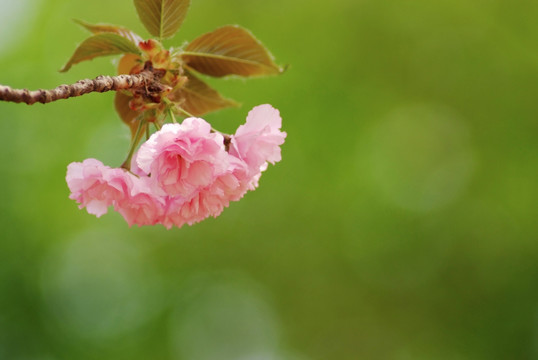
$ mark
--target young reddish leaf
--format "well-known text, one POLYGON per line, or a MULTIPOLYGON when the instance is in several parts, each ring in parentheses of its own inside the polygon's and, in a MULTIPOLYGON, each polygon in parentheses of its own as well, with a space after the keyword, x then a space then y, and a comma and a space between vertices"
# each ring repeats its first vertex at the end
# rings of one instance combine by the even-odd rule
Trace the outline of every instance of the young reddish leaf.
POLYGON ((126 94, 118 90, 115 95, 114 103, 116 111, 122 120, 130 129, 132 139, 136 134, 138 127, 138 121, 135 120, 140 114, 140 113, 131 109, 129 105, 130 101, 133 97, 126 94))
POLYGON ((264 75, 277 74, 283 71, 279 66, 274 63, 272 55, 268 51, 249 31, 240 27, 230 25, 219 28, 212 32, 204 34, 188 44, 181 56, 185 64, 189 67, 201 73, 216 77, 220 77, 230 75, 237 75, 246 77, 264 75))
POLYGON ((113 25, 105 24, 91 24, 84 21, 75 19, 74 21, 88 30, 94 34, 107 33, 114 33, 123 37, 129 40, 137 46, 143 39, 135 33, 130 30, 129 29, 113 25))
POLYGON ((125 54, 120 60, 118 66, 118 75, 125 74, 137 73, 143 70, 143 62, 140 56, 133 54, 125 54), (133 69, 135 70, 133 73, 133 69))
POLYGON ((125 38, 119 35, 111 33, 101 33, 103 34, 98 34, 91 37, 82 42, 77 48, 69 61, 60 71, 64 72, 70 69, 72 65, 73 65, 86 60, 90 60, 96 57, 125 53, 129 53, 140 54, 140 51, 137 46, 125 38))
POLYGON ((215 90, 201 80, 197 78, 187 71, 185 75, 188 77, 187 83, 169 96, 174 102, 178 102, 178 106, 190 114, 197 116, 201 116, 207 113, 229 107, 236 107, 240 105, 233 100, 224 98, 215 90))
POLYGON ((159 39, 172 37, 179 29, 185 17, 191 0, 134 0, 134 4, 140 19, 150 34, 159 38, 159 39))

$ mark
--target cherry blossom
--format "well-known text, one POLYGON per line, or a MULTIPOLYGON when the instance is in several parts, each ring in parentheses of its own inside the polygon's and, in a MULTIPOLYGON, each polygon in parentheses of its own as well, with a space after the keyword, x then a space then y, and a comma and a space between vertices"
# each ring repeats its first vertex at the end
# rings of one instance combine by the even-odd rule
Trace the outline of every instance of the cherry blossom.
POLYGON ((211 133, 211 125, 201 118, 187 118, 180 124, 165 124, 160 131, 153 134, 148 141, 141 146, 136 157, 136 161, 140 169, 151 177, 155 193, 174 196, 179 195, 185 198, 190 198, 198 191, 212 183, 216 178, 227 169, 227 154, 224 147, 224 139, 222 134, 216 133, 211 133))
POLYGON ((73 163, 68 166, 66 180, 71 193, 70 198, 78 202, 80 208, 86 207, 88 213, 98 216, 105 214, 110 206, 122 215, 130 226, 135 225, 139 226, 161 224, 168 229, 198 222, 210 217, 218 217, 230 202, 240 200, 248 191, 256 189, 262 172, 267 169, 268 162, 273 163, 281 160, 280 146, 284 141, 287 133, 280 131, 281 119, 278 111, 269 105, 261 105, 250 111, 245 124, 240 126, 234 135, 225 137, 212 129, 210 124, 199 118, 187 118, 180 124, 166 124, 143 144, 132 158, 130 171, 120 168, 111 168, 94 159, 87 159, 80 163, 73 163))

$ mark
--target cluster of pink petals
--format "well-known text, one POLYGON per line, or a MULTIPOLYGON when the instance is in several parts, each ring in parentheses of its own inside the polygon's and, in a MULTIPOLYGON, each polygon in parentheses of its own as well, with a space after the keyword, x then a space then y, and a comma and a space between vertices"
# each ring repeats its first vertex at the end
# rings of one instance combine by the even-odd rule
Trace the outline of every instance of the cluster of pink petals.
POLYGON ((245 124, 240 126, 227 142, 222 135, 212 131, 210 124, 199 118, 187 118, 180 124, 166 124, 143 144, 133 158, 130 172, 123 169, 109 167, 94 159, 87 159, 80 163, 71 163, 68 167, 66 179, 71 193, 70 198, 76 201, 90 213, 98 217, 106 213, 110 205, 124 217, 128 224, 147 225, 162 224, 168 229, 198 222, 210 216, 216 217, 233 201, 241 199, 246 192, 257 188, 259 178, 269 162, 273 164, 281 160, 280 148, 287 134, 281 131, 281 119, 278 111, 269 105, 260 105, 250 111, 245 124))

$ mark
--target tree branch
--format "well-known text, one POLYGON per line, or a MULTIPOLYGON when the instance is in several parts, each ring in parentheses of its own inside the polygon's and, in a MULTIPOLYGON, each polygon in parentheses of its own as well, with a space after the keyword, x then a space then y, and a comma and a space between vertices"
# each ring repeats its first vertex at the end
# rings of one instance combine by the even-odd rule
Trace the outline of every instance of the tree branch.
POLYGON ((149 88, 162 88, 159 83, 152 69, 147 69, 138 74, 130 75, 108 76, 99 76, 93 80, 87 79, 81 80, 74 84, 68 85, 61 85, 51 90, 40 90, 31 91, 24 89, 13 89, 8 86, 0 85, 0 101, 5 101, 19 103, 23 102, 29 105, 39 102, 43 104, 62 99, 79 96, 93 92, 101 92, 114 91, 126 89, 149 88))

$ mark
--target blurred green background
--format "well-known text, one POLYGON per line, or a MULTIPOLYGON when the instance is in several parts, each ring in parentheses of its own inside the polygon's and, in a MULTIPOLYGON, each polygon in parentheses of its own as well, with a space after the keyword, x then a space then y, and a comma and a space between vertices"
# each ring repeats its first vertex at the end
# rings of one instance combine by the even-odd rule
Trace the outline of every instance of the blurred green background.
MULTIPOLYGON (((48 360, 65 359, 275 360, 370 359, 538 359, 538 45, 538 2, 527 0, 337 0, 322 2, 299 0, 194 0, 182 29, 167 45, 178 45, 225 24, 239 24, 251 30, 289 70, 281 76, 263 79, 210 81, 223 94, 243 102, 243 107, 206 116, 215 127, 232 133, 253 106, 267 102, 280 109, 288 138, 282 149, 283 161, 264 173, 259 189, 227 208, 221 216, 190 227, 167 231, 162 227, 129 228, 118 213, 110 213, 97 220, 70 200, 64 178, 67 164, 93 156, 114 167, 122 163, 128 147, 128 131, 113 112, 113 94, 92 94, 43 106, 0 103, 1 152, 0 189, 0 359, 48 360)), ((147 37, 130 1, 0 0, 0 84, 29 89, 46 88, 114 72, 113 59, 103 58, 77 65, 67 74, 57 73, 87 33, 72 22, 72 18, 124 25, 147 37)))

